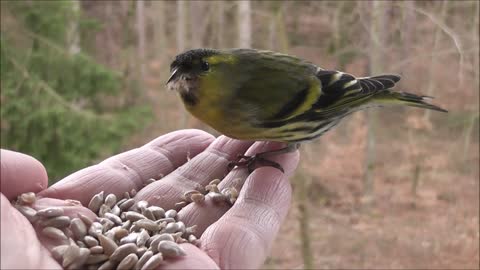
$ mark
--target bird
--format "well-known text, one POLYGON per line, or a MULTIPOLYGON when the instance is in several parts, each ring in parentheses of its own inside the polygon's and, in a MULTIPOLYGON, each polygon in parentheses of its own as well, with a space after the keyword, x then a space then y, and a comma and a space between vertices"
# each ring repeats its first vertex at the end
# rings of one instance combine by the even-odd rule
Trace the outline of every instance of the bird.
POLYGON ((242 166, 248 167, 250 171, 262 166, 271 166, 283 171, 279 164, 268 159, 273 155, 290 152, 298 149, 301 143, 317 138, 334 127, 343 119, 353 113, 372 107, 399 104, 442 112, 448 111, 440 107, 427 102, 433 97, 392 90, 401 77, 394 74, 388 74, 365 77, 357 77, 345 72, 322 68, 309 61, 291 55, 265 50, 237 48, 231 49, 213 49, 202 48, 189 50, 177 55, 170 65, 171 74, 167 81, 167 88, 178 93, 185 107, 191 114, 217 131, 229 137, 242 140, 286 142, 286 147, 276 150, 264 152, 251 156, 239 156, 237 161, 232 161, 229 167, 242 166))

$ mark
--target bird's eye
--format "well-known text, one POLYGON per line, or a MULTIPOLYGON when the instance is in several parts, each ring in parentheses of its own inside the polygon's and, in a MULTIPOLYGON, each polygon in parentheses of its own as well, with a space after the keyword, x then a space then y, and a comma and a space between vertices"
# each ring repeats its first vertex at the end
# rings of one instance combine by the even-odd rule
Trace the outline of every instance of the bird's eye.
POLYGON ((204 71, 208 71, 209 69, 209 63, 205 61, 202 61, 201 64, 201 69, 204 71))

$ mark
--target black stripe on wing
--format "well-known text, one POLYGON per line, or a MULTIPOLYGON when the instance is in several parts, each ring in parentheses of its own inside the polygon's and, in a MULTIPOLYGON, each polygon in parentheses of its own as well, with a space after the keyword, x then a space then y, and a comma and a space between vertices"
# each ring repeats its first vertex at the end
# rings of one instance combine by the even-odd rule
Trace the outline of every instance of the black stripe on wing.
POLYGON ((321 70, 321 69, 317 71, 316 77, 320 80, 321 84, 321 89, 322 93, 315 104, 312 106, 315 108, 322 108, 327 107, 333 104, 337 101, 343 96, 348 93, 354 93, 358 92, 362 90, 362 88, 358 81, 355 77, 349 74, 337 71, 331 70, 321 70))
POLYGON ((280 119, 287 118, 303 105, 303 104, 307 98, 309 91, 309 86, 307 85, 304 89, 300 91, 287 103, 271 118, 274 119, 280 119))

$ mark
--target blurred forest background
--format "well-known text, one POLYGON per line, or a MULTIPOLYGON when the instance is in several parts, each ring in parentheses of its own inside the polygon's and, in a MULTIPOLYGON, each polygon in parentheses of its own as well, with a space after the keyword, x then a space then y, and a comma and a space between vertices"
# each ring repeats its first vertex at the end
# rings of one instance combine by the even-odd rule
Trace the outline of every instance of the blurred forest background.
POLYGON ((376 73, 398 73, 403 77, 398 88, 435 97, 435 103, 449 110, 448 115, 409 108, 385 108, 356 114, 316 141, 303 146, 301 163, 297 174, 292 181, 295 191, 294 204, 264 267, 271 269, 296 268, 460 268, 479 268, 479 1, 187 1, 1 1, 1 147, 28 153, 45 163, 52 182, 111 155, 140 145, 164 133, 183 128, 199 128, 216 133, 188 115, 175 94, 165 91, 165 81, 169 74, 169 64, 175 55, 187 49, 202 47, 251 47, 278 51, 300 56, 329 69, 340 69, 358 76, 376 73))

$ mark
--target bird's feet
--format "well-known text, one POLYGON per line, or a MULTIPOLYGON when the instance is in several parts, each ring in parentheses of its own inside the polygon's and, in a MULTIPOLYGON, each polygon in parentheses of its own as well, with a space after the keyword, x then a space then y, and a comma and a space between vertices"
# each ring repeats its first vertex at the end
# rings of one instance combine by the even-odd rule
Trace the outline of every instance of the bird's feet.
POLYGON ((251 156, 239 155, 238 156, 236 161, 231 161, 228 165, 228 167, 229 171, 236 167, 236 166, 241 167, 245 167, 248 169, 249 173, 253 172, 256 168, 267 166, 276 168, 282 172, 283 173, 284 173, 284 169, 283 168, 279 163, 269 160, 262 156, 263 153, 262 153, 251 156))

